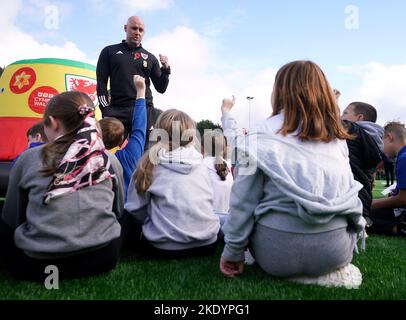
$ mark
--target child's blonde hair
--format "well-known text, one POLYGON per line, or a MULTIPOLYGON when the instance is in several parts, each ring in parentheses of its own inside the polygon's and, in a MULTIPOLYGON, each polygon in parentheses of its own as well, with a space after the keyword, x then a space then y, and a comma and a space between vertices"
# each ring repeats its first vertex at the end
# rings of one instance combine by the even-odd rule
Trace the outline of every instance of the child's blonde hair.
POLYGON ((181 111, 173 109, 171 109, 162 113, 158 118, 154 126, 151 138, 157 141, 142 157, 134 174, 135 184, 138 193, 145 193, 152 183, 153 179, 153 173, 154 169, 157 164, 156 157, 161 149, 168 151, 171 151, 197 142, 196 135, 196 123, 185 113, 181 111))
POLYGON ((389 132, 390 133, 394 134, 397 138, 402 140, 406 140, 406 128, 405 124, 397 121, 393 121, 386 123, 384 127, 384 132, 386 136, 389 132))

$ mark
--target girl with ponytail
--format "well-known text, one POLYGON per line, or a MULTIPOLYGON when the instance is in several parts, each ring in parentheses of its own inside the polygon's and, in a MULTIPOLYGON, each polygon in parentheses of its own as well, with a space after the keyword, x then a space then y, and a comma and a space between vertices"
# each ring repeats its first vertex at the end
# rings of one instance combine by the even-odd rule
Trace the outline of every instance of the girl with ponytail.
POLYGON ((215 213, 219 216, 221 225, 223 225, 228 215, 231 190, 233 182, 233 178, 228 164, 226 160, 227 158, 227 142, 221 130, 213 130, 205 133, 202 140, 202 152, 204 156, 204 162, 209 170, 213 188, 214 198, 213 208, 215 213))
POLYGON ((53 97, 47 104, 44 115, 44 127, 49 143, 43 146, 27 150, 19 158, 12 169, 5 203, 0 223, 0 253, 11 275, 19 279, 44 281, 46 267, 51 264, 58 268, 60 278, 69 278, 95 275, 113 269, 116 264, 120 247, 120 235, 121 229, 117 219, 121 215, 124 199, 123 194, 122 169, 114 156, 107 153, 94 117, 94 106, 91 100, 86 94, 79 92, 66 92, 53 97))
POLYGON ((129 186, 125 208, 142 226, 142 245, 145 252, 154 256, 174 258, 195 255, 203 255, 213 253, 219 229, 219 220, 213 212, 213 192, 208 171, 203 162, 203 156, 198 150, 196 135, 196 123, 184 112, 172 109, 162 113, 157 120, 151 138, 156 142, 142 157, 134 174, 129 186))

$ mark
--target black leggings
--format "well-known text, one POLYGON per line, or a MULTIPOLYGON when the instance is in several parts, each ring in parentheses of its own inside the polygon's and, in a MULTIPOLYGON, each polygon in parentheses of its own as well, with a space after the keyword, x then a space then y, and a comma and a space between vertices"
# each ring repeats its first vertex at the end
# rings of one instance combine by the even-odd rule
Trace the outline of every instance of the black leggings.
POLYGON ((217 242, 209 245, 187 249, 181 250, 165 250, 154 247, 142 234, 142 223, 135 222, 130 214, 124 210, 123 215, 119 221, 121 225, 122 229, 123 249, 129 250, 149 257, 161 259, 179 259, 193 257, 213 255, 216 252, 217 242))
POLYGON ((141 236, 140 247, 140 252, 145 255, 155 258, 162 259, 180 259, 196 257, 207 256, 213 255, 215 253, 217 246, 217 241, 212 244, 188 249, 180 250, 165 250, 154 247, 145 237, 141 236))
MULTIPOLYGON (((108 117, 114 117, 118 119, 123 123, 124 127, 124 136, 126 139, 130 133, 131 135, 132 125, 132 121, 134 106, 134 101, 127 106, 115 107, 117 106, 110 106, 105 108, 101 108, 101 113, 102 111, 103 118, 108 117)), ((152 105, 148 105, 146 111, 147 115, 146 134, 146 145, 148 144, 149 138, 150 129, 155 123, 155 109, 152 105)))
POLYGON ((87 277, 96 275, 110 271, 116 266, 120 249, 121 239, 119 238, 112 241, 107 245, 99 249, 63 258, 53 259, 37 259, 27 256, 24 251, 16 247, 14 240, 14 232, 0 217, 0 255, 7 270, 13 278, 20 280, 39 281, 44 281, 49 274, 45 274, 45 268, 50 265, 57 266, 59 273, 59 279, 76 278, 87 277))
POLYGON ((386 176, 387 186, 388 186, 392 185, 394 182, 395 171, 395 167, 394 163, 390 162, 384 162, 385 178, 386 176))
POLYGON ((399 225, 402 216, 395 217, 393 208, 389 209, 390 208, 382 208, 380 209, 372 209, 370 213, 370 217, 373 222, 372 226, 368 228, 368 232, 376 234, 395 235, 394 231, 394 227, 399 225))

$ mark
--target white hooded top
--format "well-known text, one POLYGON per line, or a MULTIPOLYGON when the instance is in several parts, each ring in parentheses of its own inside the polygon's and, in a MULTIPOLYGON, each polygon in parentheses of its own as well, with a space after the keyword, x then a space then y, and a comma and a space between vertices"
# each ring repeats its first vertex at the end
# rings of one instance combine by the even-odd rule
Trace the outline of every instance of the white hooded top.
POLYGON ((158 153, 159 164, 154 168, 152 184, 144 194, 139 194, 135 188, 135 182, 132 177, 128 190, 125 209, 138 220, 144 222, 142 229, 145 237, 152 245, 160 249, 169 250, 182 250, 212 244, 217 240, 217 234, 220 228, 218 217, 213 213, 213 190, 208 170, 203 161, 202 155, 192 146, 178 148, 169 153, 162 148, 158 153))
POLYGON ((323 232, 348 227, 357 234, 365 228, 365 220, 362 216, 362 204, 357 194, 363 185, 355 181, 350 166, 346 141, 337 139, 328 143, 300 141, 297 132, 284 136, 278 133, 283 124, 284 117, 283 112, 262 122, 246 137, 236 136, 236 122, 228 112, 222 117, 223 128, 228 139, 238 151, 237 165, 234 171, 235 178, 230 201, 230 216, 223 228, 226 244, 223 255, 227 260, 238 261, 243 259, 243 252, 256 222, 281 231, 304 234, 323 232))
POLYGON ((229 205, 231 190, 233 182, 233 177, 230 171, 226 177, 226 180, 223 181, 217 173, 215 166, 216 157, 205 157, 203 161, 207 167, 209 171, 211 180, 213 186, 214 196, 213 209, 216 214, 228 214, 229 209, 229 205))

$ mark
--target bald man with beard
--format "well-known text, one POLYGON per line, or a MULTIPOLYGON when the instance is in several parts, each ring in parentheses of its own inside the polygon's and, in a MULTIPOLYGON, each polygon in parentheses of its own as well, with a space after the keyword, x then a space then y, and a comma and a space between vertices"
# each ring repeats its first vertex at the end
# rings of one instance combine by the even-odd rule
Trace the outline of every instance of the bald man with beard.
POLYGON ((131 132, 132 114, 137 94, 133 82, 133 75, 139 75, 145 78, 146 86, 147 126, 147 138, 149 130, 153 125, 154 117, 154 110, 152 93, 150 87, 151 81, 158 92, 163 94, 167 89, 169 82, 169 76, 171 72, 167 56, 159 54, 159 60, 151 53, 146 50, 142 47, 142 41, 145 31, 145 24, 138 16, 131 16, 124 27, 127 39, 118 44, 107 46, 101 51, 97 65, 96 73, 97 75, 97 93, 100 106, 103 117, 114 117, 122 121, 125 127, 125 137, 131 132), (108 92, 107 87, 108 79, 110 79, 110 99, 108 92))

